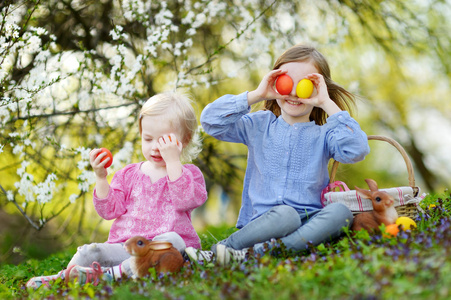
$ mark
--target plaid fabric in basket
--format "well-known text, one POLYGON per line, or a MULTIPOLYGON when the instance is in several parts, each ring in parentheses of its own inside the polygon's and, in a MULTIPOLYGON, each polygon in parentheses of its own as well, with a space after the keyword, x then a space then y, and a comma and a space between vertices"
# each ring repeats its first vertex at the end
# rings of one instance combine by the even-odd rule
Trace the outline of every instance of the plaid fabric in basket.
MULTIPOLYGON (((346 185, 341 182, 339 183, 345 188, 340 188, 341 191, 337 192, 331 191, 325 192, 322 196, 322 203, 324 207, 332 203, 340 203, 344 204, 353 212, 360 212, 369 211, 373 210, 373 208, 371 200, 362 198, 358 195, 356 190, 349 190, 346 185)), ((395 203, 395 207, 402 206, 409 204, 413 204, 417 205, 423 199, 425 195, 419 196, 418 198, 419 191, 414 191, 413 187, 406 186, 402 187, 398 187, 392 188, 380 189, 380 191, 384 191, 393 196, 395 203)), ((334 183, 336 188, 339 184, 334 183)), ((327 186, 326 189, 331 187, 327 186)))

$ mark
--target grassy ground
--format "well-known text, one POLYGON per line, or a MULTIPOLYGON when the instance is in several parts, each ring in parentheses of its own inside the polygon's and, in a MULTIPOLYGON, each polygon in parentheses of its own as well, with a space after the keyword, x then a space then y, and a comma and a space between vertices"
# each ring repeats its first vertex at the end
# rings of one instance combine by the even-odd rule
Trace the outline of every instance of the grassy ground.
MULTIPOLYGON (((89 285, 80 286, 73 284, 66 285, 59 283, 54 285, 49 289, 27 290, 23 286, 30 277, 43 274, 53 274, 63 269, 73 254, 74 250, 59 253, 41 261, 29 260, 19 265, 5 265, 1 267, 0 282, 0 299, 19 298, 42 299, 67 298, 158 299, 313 299, 449 299, 451 295, 451 242, 451 202, 449 194, 428 195, 422 203, 427 215, 421 215, 416 221, 417 229, 410 231, 401 231, 395 238, 389 238, 378 235, 370 236, 365 231, 352 238, 349 234, 333 244, 323 244, 312 248, 307 252, 294 255, 281 247, 277 258, 266 255, 260 258, 251 258, 243 264, 233 264, 227 267, 220 267, 213 264, 203 265, 186 263, 180 274, 153 276, 135 281, 127 279, 111 284, 89 285)), ((210 228, 201 234, 204 249, 232 232, 233 228, 210 228)))

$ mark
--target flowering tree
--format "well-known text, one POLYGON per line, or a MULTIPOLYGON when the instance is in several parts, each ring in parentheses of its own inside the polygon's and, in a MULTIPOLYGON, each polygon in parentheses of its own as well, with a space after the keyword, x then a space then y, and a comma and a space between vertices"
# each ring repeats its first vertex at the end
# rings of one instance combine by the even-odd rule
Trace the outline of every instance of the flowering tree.
MULTIPOLYGON (((163 1, 156 3, 145 1, 105 1, 98 3, 79 1, 24 1, 14 4, 10 1, 2 5, 0 50, 1 66, 1 101, 0 106, 2 170, 8 177, 3 176, 0 184, 3 192, 35 229, 39 230, 49 221, 78 200, 81 204, 81 212, 85 211, 84 198, 95 178, 89 168, 89 150, 103 144, 115 153, 112 169, 117 169, 130 162, 134 154, 139 155, 138 136, 136 128, 136 116, 144 100, 156 93, 167 89, 208 87, 218 81, 211 73, 213 61, 226 52, 232 53, 227 47, 242 36, 253 35, 253 42, 267 44, 247 49, 247 55, 242 58, 243 64, 262 52, 257 50, 267 46, 269 39, 260 39, 263 35, 256 24, 277 1, 270 2, 257 9, 255 3, 232 7, 221 1, 163 1)), ((203 164, 211 182, 221 177, 225 187, 236 171, 233 164, 224 161, 222 170, 232 176, 215 175, 213 164, 203 164)))
MULTIPOLYGON (((101 146, 109 148, 114 154, 113 172, 140 156, 139 138, 136 117, 142 103, 150 96, 168 89, 188 89, 199 104, 198 110, 218 94, 216 89, 233 81, 235 77, 249 77, 249 82, 255 84, 261 76, 255 76, 262 68, 266 73, 274 59, 283 50, 296 43, 305 42, 326 46, 334 51, 342 48, 349 38, 360 36, 362 31, 386 53, 398 55, 389 47, 415 41, 416 37, 407 31, 394 35, 394 31, 420 24, 412 17, 404 21, 392 13, 410 9, 395 1, 378 2, 326 1, 243 0, 239 1, 199 0, 146 1, 142 0, 69 1, 45 0, 13 1, 8 0, 0 4, 0 188, 6 199, 15 206, 35 229, 39 230, 49 221, 69 209, 81 218, 89 208, 85 206, 85 198, 90 196, 90 188, 94 181, 94 174, 89 168, 89 149, 101 146), (374 15, 372 21, 364 16, 374 15)), ((205 136, 204 150, 196 162, 205 174, 208 186, 219 184, 230 192, 240 170, 235 160, 217 149, 217 144, 205 136)), ((444 65, 447 55, 439 55, 444 65)))

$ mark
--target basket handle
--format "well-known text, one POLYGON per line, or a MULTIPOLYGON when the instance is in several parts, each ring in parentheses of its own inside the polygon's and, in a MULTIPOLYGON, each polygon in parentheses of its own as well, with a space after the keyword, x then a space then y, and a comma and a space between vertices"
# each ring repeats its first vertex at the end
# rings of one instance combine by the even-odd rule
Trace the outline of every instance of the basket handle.
MULTIPOLYGON (((413 188, 414 189, 416 189, 415 182, 413 167, 411 161, 403 147, 396 141, 393 139, 388 137, 377 135, 370 135, 369 137, 368 135, 368 140, 377 140, 384 141, 390 144, 396 148, 399 151, 403 158, 407 167, 408 175, 409 186, 413 188)), ((335 176, 338 168, 339 162, 335 160, 334 160, 331 171, 330 178, 330 183, 333 183, 335 180, 335 176)))

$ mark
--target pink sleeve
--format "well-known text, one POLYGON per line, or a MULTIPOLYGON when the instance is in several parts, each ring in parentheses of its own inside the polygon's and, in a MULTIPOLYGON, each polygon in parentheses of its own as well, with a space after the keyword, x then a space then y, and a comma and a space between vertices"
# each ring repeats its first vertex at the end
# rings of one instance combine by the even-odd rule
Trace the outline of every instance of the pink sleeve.
POLYGON ((202 173, 199 168, 194 165, 190 164, 183 165, 183 171, 181 177, 174 181, 168 181, 170 195, 175 208, 180 211, 186 211, 191 210, 200 206, 205 202, 207 198, 207 194, 205 181, 202 173))
POLYGON ((103 199, 97 197, 95 188, 93 195, 93 200, 94 206, 98 214, 103 218, 107 220, 115 219, 121 216, 127 211, 126 206, 126 186, 124 180, 124 171, 127 167, 115 173, 110 186, 110 188, 107 197, 103 199))

